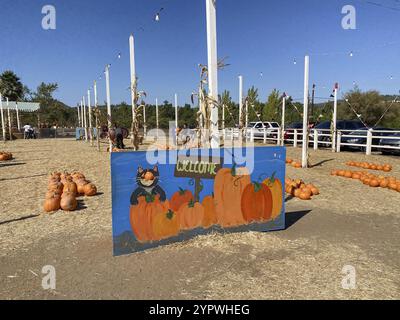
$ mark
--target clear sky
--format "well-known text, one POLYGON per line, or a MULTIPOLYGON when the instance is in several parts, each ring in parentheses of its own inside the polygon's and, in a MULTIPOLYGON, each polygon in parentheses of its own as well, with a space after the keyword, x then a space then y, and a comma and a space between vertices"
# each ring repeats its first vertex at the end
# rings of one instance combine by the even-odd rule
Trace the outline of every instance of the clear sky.
MULTIPOLYGON (((50 1, 24 0, 1 0, 0 33, 0 72, 9 69, 14 70, 28 87, 35 89, 40 82, 56 82, 60 85, 56 97, 70 105, 75 105, 97 78, 100 102, 105 101, 105 89, 104 76, 99 80, 105 65, 111 62, 111 103, 129 102, 129 35, 134 32, 136 39, 136 62, 140 88, 148 93, 147 103, 154 103, 155 98, 172 101, 175 91, 179 96, 179 103, 189 102, 191 92, 197 88, 199 76, 197 64, 207 63, 205 0, 54 0, 50 1), (57 11, 57 30, 42 30, 42 7, 47 4, 53 4, 57 11), (153 16, 163 6, 159 22, 153 21, 153 16), (123 53, 120 60, 116 58, 119 52, 123 53)), ((303 89, 304 55, 310 53, 311 67, 310 81, 317 84, 317 97, 328 97, 335 81, 340 82, 342 92, 353 87, 353 82, 357 83, 362 90, 377 89, 384 93, 396 94, 400 88, 400 0, 279 0, 217 0, 218 54, 220 58, 227 56, 230 66, 219 74, 219 90, 229 89, 234 100, 238 101, 238 75, 243 74, 245 89, 254 84, 259 90, 261 100, 265 101, 268 94, 274 87, 296 98, 301 98, 303 89), (341 25, 343 5, 355 5, 358 25, 356 30, 344 30, 341 25)))

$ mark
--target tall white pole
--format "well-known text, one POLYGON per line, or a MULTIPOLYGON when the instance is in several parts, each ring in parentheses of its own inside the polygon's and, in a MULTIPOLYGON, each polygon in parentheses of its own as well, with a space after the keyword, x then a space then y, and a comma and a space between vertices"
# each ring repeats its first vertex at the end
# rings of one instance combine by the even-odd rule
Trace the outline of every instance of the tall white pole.
POLYGON ((84 116, 83 103, 82 98, 80 103, 81 115, 81 127, 84 128, 84 116))
MULTIPOLYGON (((107 102, 108 128, 110 134, 112 124, 111 119, 112 121, 111 114, 111 105, 110 88, 109 65, 107 65, 105 70, 106 86, 106 100, 107 102)), ((113 152, 112 143, 110 135, 109 136, 109 145, 110 153, 112 153, 113 152)))
POLYGON ((246 101, 245 110, 245 126, 247 129, 249 124, 248 123, 249 116, 248 118, 249 114, 249 108, 248 101, 246 101))
POLYGON ((98 114, 97 109, 98 105, 97 88, 97 83, 95 79, 93 87, 94 91, 94 106, 96 110, 95 119, 96 136, 97 146, 98 151, 100 152, 100 132, 98 114))
MULTIPOLYGON (((218 70, 217 47, 216 17, 216 0, 206 0, 207 26, 207 34, 208 56, 208 69, 209 91, 209 97, 214 101, 218 102, 218 70)), ((211 148, 220 148, 219 125, 218 123, 219 119, 218 107, 214 104, 212 104, 210 112, 211 114, 211 148)))
MULTIPOLYGON (((135 51, 134 38, 133 34, 131 34, 129 39, 130 53, 130 65, 131 85, 131 96, 132 116, 132 120, 134 124, 136 121, 136 107, 135 102, 137 93, 135 92, 137 91, 136 84, 136 76, 135 55, 135 51)), ((131 136, 133 142, 133 132, 131 132, 132 138, 131 136)))
POLYGON ((222 126, 223 138, 224 143, 225 141, 226 136, 225 125, 225 104, 223 104, 222 109, 222 126))
POLYGON ((20 130, 20 124, 19 113, 18 106, 18 102, 16 102, 16 110, 17 122, 17 126, 19 132, 20 130))
POLYGON ((336 152, 336 148, 337 132, 337 106, 338 100, 337 102, 338 90, 338 85, 336 82, 334 90, 334 110, 333 114, 332 133, 333 134, 332 139, 332 152, 336 152))
POLYGON ((309 83, 309 56, 305 56, 305 62, 304 83, 304 98, 303 119, 303 131, 302 152, 302 167, 307 169, 308 165, 308 105, 309 83))
POLYGON ((86 99, 84 95, 82 100, 83 102, 84 118, 85 137, 85 140, 87 143, 88 139, 88 127, 87 123, 86 106, 86 99))
POLYGON ((2 129, 3 139, 5 143, 6 140, 6 131, 4 118, 3 107, 3 103, 1 93, 0 95, 0 107, 1 115, 2 129))
POLYGON ((157 140, 159 137, 159 111, 158 100, 156 97, 156 120, 157 136, 157 140))
POLYGON ((243 127, 243 91, 243 76, 240 75, 239 78, 239 127, 243 127))
POLYGON ((285 124, 285 118, 286 100, 286 94, 283 95, 282 104, 282 112, 281 129, 281 145, 284 146, 284 142, 285 124))
POLYGON ((9 99, 7 96, 6 100, 7 108, 8 116, 8 120, 9 130, 10 140, 12 140, 12 126, 10 112, 9 103, 9 99))
POLYGON ((143 115, 144 131, 144 136, 145 138, 147 134, 147 130, 146 115, 146 104, 143 104, 143 115))
POLYGON ((178 96, 179 95, 175 94, 175 128, 177 131, 178 127, 178 96))
POLYGON ((78 119, 78 127, 82 126, 81 125, 80 112, 80 108, 78 103, 77 107, 78 119))
POLYGON ((92 122, 92 118, 91 97, 91 93, 89 88, 87 92, 88 96, 88 113, 89 127, 90 141, 93 146, 93 131, 92 122))

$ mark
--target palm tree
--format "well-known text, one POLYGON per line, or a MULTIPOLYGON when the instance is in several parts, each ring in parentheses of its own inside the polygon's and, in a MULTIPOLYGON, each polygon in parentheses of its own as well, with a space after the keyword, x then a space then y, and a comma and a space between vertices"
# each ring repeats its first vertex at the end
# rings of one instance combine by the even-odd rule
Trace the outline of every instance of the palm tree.
POLYGON ((24 93, 24 88, 20 80, 20 79, 14 72, 10 71, 5 71, 0 76, 0 93, 4 96, 9 98, 9 99, 13 101, 17 101, 23 97, 24 93))

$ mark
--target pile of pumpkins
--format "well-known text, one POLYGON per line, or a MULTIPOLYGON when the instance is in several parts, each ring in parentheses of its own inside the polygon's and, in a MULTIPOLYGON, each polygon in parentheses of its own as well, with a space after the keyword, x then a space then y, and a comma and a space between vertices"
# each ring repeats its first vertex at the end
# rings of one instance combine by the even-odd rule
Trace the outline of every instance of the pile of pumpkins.
POLYGON ((384 165, 371 163, 365 162, 358 162, 350 161, 345 164, 348 166, 357 167, 365 169, 382 171, 387 172, 393 171, 392 170, 392 166, 388 164, 382 164, 384 165))
POLYGON ((4 152, 0 152, 0 161, 5 161, 12 160, 13 158, 13 157, 12 153, 4 152))
POLYGON ((84 195, 89 197, 97 195, 97 188, 94 184, 89 182, 81 172, 75 172, 71 174, 67 172, 62 173, 58 172, 53 172, 48 179, 48 187, 43 207, 44 211, 48 213, 57 211, 61 209, 68 212, 75 211, 78 206, 77 197, 84 195))
POLYGON ((333 170, 331 173, 332 176, 337 176, 346 178, 351 179, 358 180, 364 184, 374 188, 378 188, 379 187, 383 188, 387 188, 394 191, 400 192, 400 180, 396 179, 395 177, 391 177, 377 176, 371 173, 363 171, 338 170, 337 170, 333 170))
POLYGON ((302 168, 302 165, 300 161, 295 160, 288 158, 286 160, 286 164, 288 164, 297 169, 298 169, 302 168))
POLYGON ((292 195, 292 196, 300 199, 301 200, 311 200, 312 196, 316 196, 320 194, 319 190, 315 185, 311 184, 306 184, 303 180, 299 179, 293 180, 289 178, 285 178, 285 189, 286 193, 292 195))

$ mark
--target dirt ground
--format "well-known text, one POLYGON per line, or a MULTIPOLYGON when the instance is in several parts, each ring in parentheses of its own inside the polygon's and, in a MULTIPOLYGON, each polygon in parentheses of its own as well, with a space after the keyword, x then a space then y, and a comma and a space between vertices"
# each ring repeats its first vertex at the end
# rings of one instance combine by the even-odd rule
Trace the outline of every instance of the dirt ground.
MULTIPOLYGON (((99 153, 87 143, 70 140, 47 140, 18 141, 0 145, 0 150, 13 152, 15 160, 0 165, 0 299, 400 299, 400 193, 383 189, 369 188, 357 181, 329 176, 332 169, 345 168, 344 163, 349 160, 391 163, 394 169, 390 175, 400 178, 400 158, 375 155, 368 157, 360 153, 346 153, 334 154, 328 150, 311 151, 311 162, 316 166, 307 170, 288 168, 287 176, 316 184, 322 193, 307 203, 293 198, 287 200, 287 228, 283 231, 268 233, 213 234, 199 237, 188 242, 158 248, 142 253, 114 258, 112 254, 110 169, 109 156, 106 152, 99 153), (80 170, 98 186, 100 195, 80 200, 79 210, 73 213, 58 212, 52 215, 43 214, 42 205, 49 172, 80 170), (56 290, 48 291, 42 289, 42 268, 45 264, 56 267, 56 290), (356 290, 342 289, 342 270, 345 265, 355 266, 356 274, 356 290)), ((288 148, 288 157, 300 159, 301 149, 288 148)))

